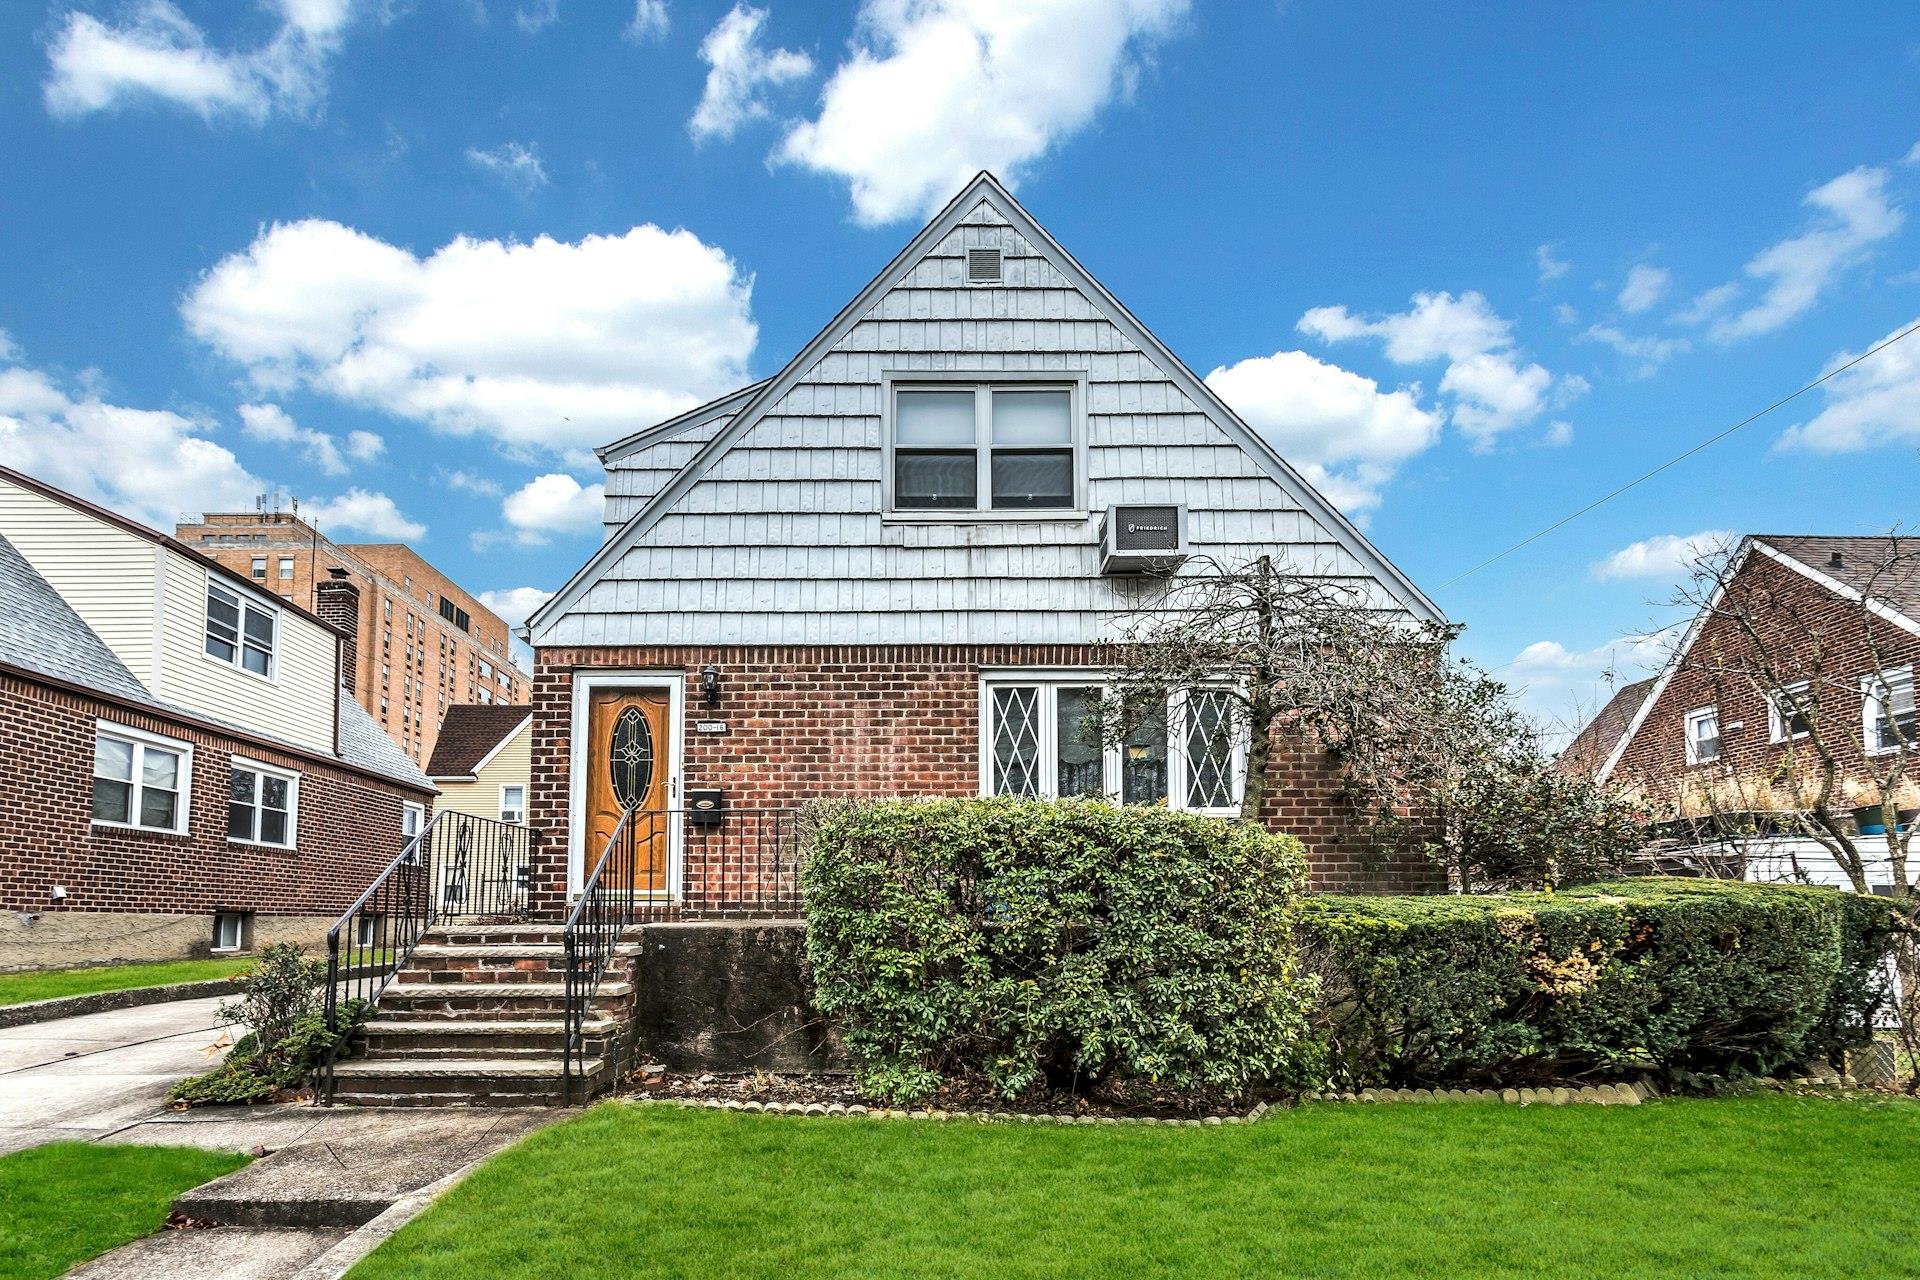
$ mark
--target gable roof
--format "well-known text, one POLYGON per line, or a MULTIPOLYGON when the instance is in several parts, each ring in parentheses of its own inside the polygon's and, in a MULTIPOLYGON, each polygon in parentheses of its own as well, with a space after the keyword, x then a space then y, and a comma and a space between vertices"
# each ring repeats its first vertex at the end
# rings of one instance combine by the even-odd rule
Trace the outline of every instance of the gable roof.
POLYGON ((753 395, 766 386, 769 379, 762 379, 659 423, 594 450, 602 464, 612 463, 650 445, 703 425, 723 415, 737 412, 753 395))
POLYGON ((472 777, 531 716, 531 707, 523 705, 459 704, 449 707, 442 722, 432 755, 426 767, 427 775, 435 780, 472 777))
MULTIPOLYGON (((0 598, 8 603, 0 612, 0 665, 59 684, 150 710, 155 714, 263 743, 309 758, 315 752, 205 714, 172 705, 152 695, 107 645, 4 535, 0 535, 0 598)), ((344 688, 338 690, 338 761, 364 772, 373 773, 428 794, 436 788, 344 688)))
MULTIPOLYGON (((526 636, 564 613, 686 494, 873 306, 911 266, 949 234, 983 200, 1041 252, 1113 326, 1153 359, 1180 390, 1303 510, 1311 514, 1408 611, 1421 619, 1440 620, 1443 616, 1437 606, 1361 534, 1359 530, 1252 429, 1029 214, 992 174, 983 171, 968 183, 850 302, 774 376, 749 389, 730 420, 669 480, 525 623, 526 636)), ((633 436, 608 448, 636 447, 633 436)))
POLYGON ((1657 677, 1649 677, 1619 688, 1596 715, 1581 729, 1556 758, 1555 764, 1562 771, 1576 776, 1592 777, 1612 755, 1615 748, 1626 735, 1639 709, 1657 683, 1657 677))

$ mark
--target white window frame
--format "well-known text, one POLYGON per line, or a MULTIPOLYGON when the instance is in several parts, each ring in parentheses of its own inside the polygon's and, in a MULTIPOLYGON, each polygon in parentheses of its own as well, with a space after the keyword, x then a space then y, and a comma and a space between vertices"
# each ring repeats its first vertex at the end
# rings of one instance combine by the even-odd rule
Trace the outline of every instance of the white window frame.
POLYGON ((1088 517, 1087 375, 1068 371, 1014 371, 987 373, 892 371, 882 374, 882 519, 897 523, 935 523, 1085 521, 1088 517), (991 393, 996 386, 1012 390, 1066 390, 1069 394, 1069 422, 1073 475, 1072 504, 1065 508, 994 509, 991 505, 991 393), (897 507, 895 450, 897 393, 901 391, 970 391, 975 393, 976 502, 986 504, 972 508, 901 508, 897 507))
POLYGON ((98 764, 90 761, 89 812, 91 826, 159 834, 187 834, 190 830, 190 806, 192 786, 193 747, 189 742, 107 721, 95 721, 96 740, 102 736, 125 743, 133 748, 129 797, 129 821, 122 822, 92 817, 91 779, 99 776, 94 770, 98 764), (176 778, 177 785, 174 827, 159 827, 142 824, 137 819, 141 809, 143 758, 149 748, 172 753, 180 757, 176 778))
POLYGON ((1810 729, 1791 734, 1787 732, 1790 721, 1790 709, 1782 705, 1781 699, 1784 694, 1805 698, 1808 704, 1806 708, 1807 714, 1812 714, 1810 681, 1804 680, 1785 684, 1767 696, 1770 743, 1776 745, 1809 737, 1810 729))
POLYGON ((241 952, 246 949, 246 914, 238 912, 219 912, 214 917, 214 937, 211 951, 217 954, 228 954, 241 952), (233 940, 231 944, 222 943, 223 923, 228 921, 233 922, 233 940))
MULTIPOLYGON (((995 690, 1008 687, 1039 687, 1039 751, 1042 763, 1037 796, 1049 799, 1058 798, 1058 694, 1061 689, 1082 688, 1104 693, 1107 682, 1099 669, 1001 669, 983 673, 979 690, 979 791, 982 796, 995 796, 994 758, 995 690)), ((1189 765, 1186 752, 1187 691, 1176 691, 1169 696, 1167 722, 1168 808, 1220 817, 1239 817, 1245 790, 1248 742, 1246 725, 1236 725, 1231 770, 1232 803, 1226 806, 1192 807, 1187 804, 1189 765)), ((1122 759, 1120 746, 1110 743, 1103 746, 1103 798, 1121 804, 1122 759)))
POLYGON ((527 788, 525 784, 500 784, 499 822, 511 825, 526 825, 526 796, 527 788), (508 800, 508 792, 520 792, 519 802, 517 806, 510 806, 508 800), (509 817, 510 812, 516 816, 509 817))
MULTIPOLYGON (((221 580, 209 573, 203 605, 203 632, 201 655, 205 660, 237 671, 247 677, 273 683, 278 683, 279 664, 278 659, 282 635, 282 610, 260 594, 221 580), (225 637, 217 637, 212 633, 211 602, 215 591, 234 598, 238 621, 238 634, 232 659, 224 658, 208 651, 208 642, 215 639, 227 644, 225 637), (263 675, 244 666, 244 655, 248 646, 246 623, 249 611, 267 615, 272 622, 272 640, 266 648, 267 670, 263 675)), ((251 647, 260 649, 255 642, 251 647)))
POLYGON ((1710 705, 1687 712, 1683 719, 1683 731, 1685 758, 1687 765, 1694 765, 1718 762, 1724 753, 1724 746, 1717 746, 1714 756, 1702 758, 1697 751, 1698 744, 1694 729, 1696 724, 1711 717, 1714 723, 1714 734, 1716 742, 1720 741, 1717 705, 1710 705))
MULTIPOLYGON (((1862 677, 1860 684, 1862 699, 1862 736, 1863 748, 1868 755, 1883 755, 1895 753, 1901 749, 1900 742, 1883 743, 1878 740, 1877 723, 1892 681, 1904 679, 1910 691, 1920 696, 1914 684, 1915 668, 1909 664, 1862 677)), ((1920 746, 1920 740, 1910 745, 1920 746)))
MULTIPOLYGON (((289 850, 297 848, 301 773, 243 757, 230 757, 230 769, 250 772, 256 775, 255 800, 252 804, 254 837, 233 836, 229 826, 228 843, 250 845, 274 849, 289 850), (258 782, 261 777, 273 777, 288 782, 287 838, 283 843, 259 839, 258 835, 264 804, 264 791, 258 782)), ((229 815, 232 802, 230 788, 228 794, 229 815)))

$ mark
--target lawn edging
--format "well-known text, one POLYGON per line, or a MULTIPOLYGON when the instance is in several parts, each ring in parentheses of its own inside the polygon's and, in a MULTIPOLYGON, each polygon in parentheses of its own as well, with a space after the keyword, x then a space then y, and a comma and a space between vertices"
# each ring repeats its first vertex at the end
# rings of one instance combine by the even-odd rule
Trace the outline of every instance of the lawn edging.
POLYGON ((0 1006, 0 1029, 153 1004, 226 995, 232 993, 233 985, 231 977, 157 986, 88 993, 0 1006))

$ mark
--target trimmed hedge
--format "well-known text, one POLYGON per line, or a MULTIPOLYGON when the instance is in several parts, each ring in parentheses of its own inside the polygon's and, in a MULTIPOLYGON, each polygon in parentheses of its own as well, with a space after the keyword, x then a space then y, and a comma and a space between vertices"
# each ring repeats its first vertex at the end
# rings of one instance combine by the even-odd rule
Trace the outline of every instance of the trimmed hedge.
POLYGON ((1546 893, 1476 896, 1315 898, 1302 909, 1298 935, 1307 967, 1321 977, 1325 992, 1314 1019, 1335 1082, 1348 1087, 1527 1081, 1651 1067, 1673 1074, 1765 1074, 1865 1042, 1884 994, 1882 974, 1896 914, 1890 902, 1821 888, 1703 880, 1645 879, 1546 893))
POLYGON ((900 1101, 926 1097, 953 1080, 982 1080, 1008 1099, 1048 1085, 1145 1087, 1193 1096, 1235 1097, 1256 1085, 1301 1079, 1313 982, 1296 969, 1291 925, 1306 873, 1299 842, 1255 827, 1170 811, 1085 800, 1057 802, 994 798, 879 802, 825 807, 811 817, 804 873, 808 952, 818 1006, 841 1025, 863 1090, 900 1101))

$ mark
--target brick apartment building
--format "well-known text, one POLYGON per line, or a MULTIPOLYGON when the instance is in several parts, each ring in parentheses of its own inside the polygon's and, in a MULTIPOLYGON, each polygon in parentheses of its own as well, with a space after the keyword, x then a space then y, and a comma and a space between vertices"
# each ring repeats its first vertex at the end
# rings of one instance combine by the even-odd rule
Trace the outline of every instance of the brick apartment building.
POLYGON ((416 764, 429 760, 446 710, 458 704, 525 704, 530 700, 531 680, 510 658, 509 630, 505 622, 407 546, 400 544, 335 544, 296 512, 266 509, 250 512, 205 514, 196 522, 178 525, 177 538, 284 599, 319 613, 317 584, 342 574, 360 588, 355 690, 359 702, 416 764))

